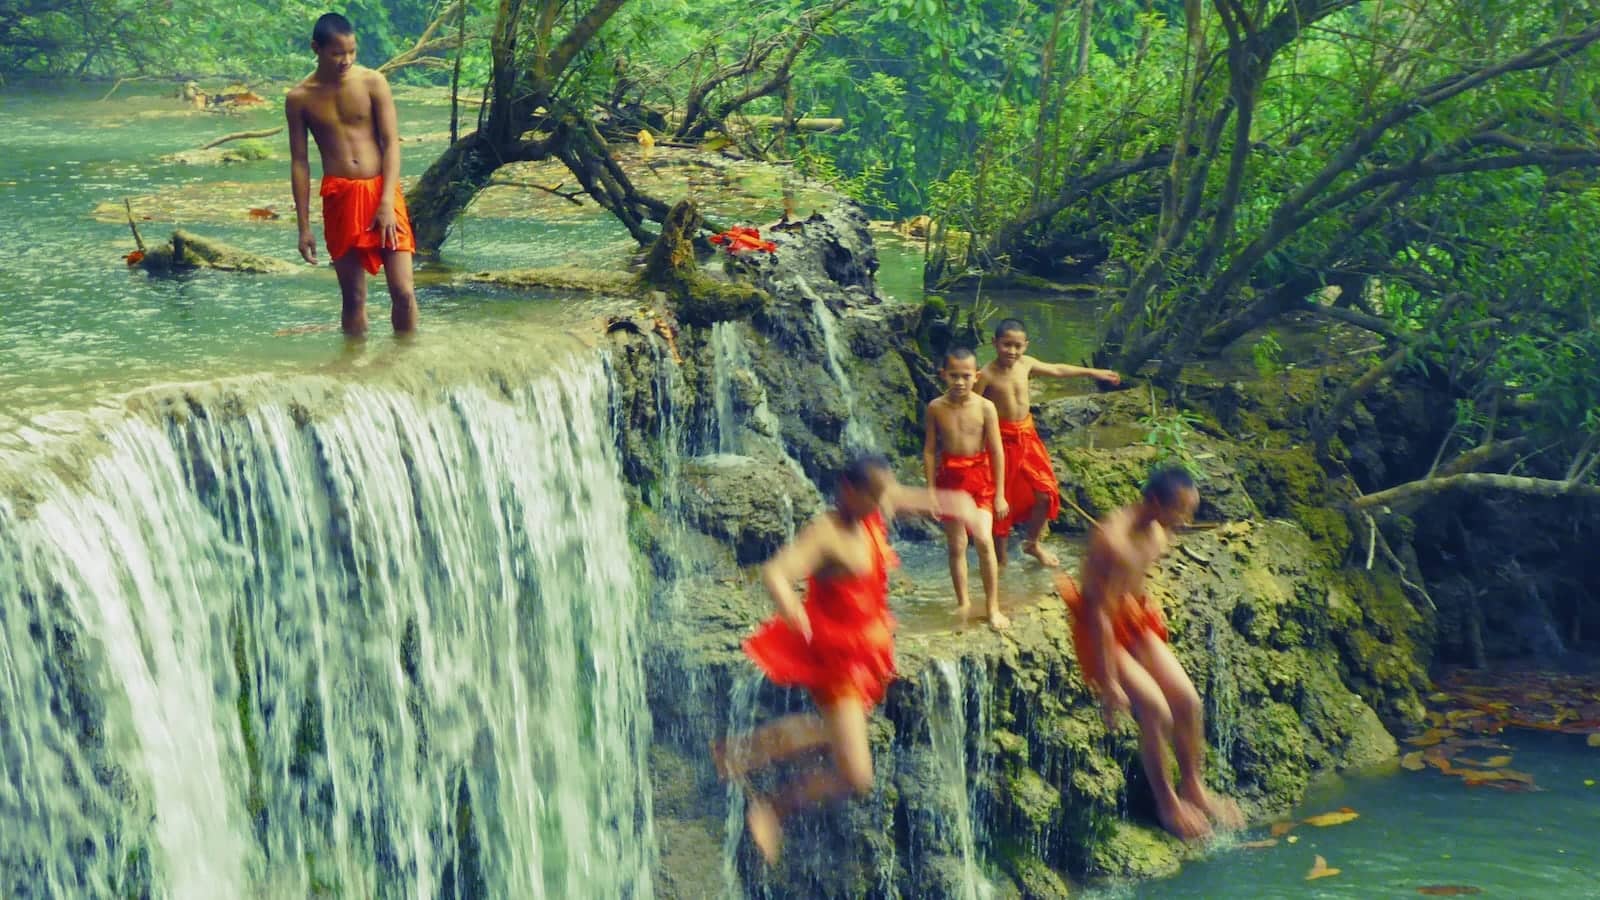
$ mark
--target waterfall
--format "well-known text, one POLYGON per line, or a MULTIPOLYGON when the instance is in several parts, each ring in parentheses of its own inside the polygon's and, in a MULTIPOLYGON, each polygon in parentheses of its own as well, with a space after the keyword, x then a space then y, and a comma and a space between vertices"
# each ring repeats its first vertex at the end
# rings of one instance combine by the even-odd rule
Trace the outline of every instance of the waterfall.
POLYGON ((739 322, 724 320, 712 326, 713 385, 715 420, 703 446, 718 453, 750 455, 755 448, 747 446, 738 413, 739 381, 748 382, 755 399, 748 401, 751 431, 769 439, 774 455, 804 482, 811 483, 802 466, 790 453, 784 440, 781 424, 769 405, 766 391, 755 374, 755 366, 739 322))
MULTIPOLYGON (((721 865, 725 900, 738 900, 746 895, 738 871, 738 852, 746 829, 744 793, 738 781, 730 779, 727 786, 727 807, 721 865)), ((727 728, 724 738, 731 739, 748 735, 756 728, 758 710, 756 699, 764 679, 762 673, 752 670, 746 670, 735 677, 730 690, 727 728)))
POLYGON ((971 686, 966 685, 958 660, 939 659, 931 661, 923 675, 924 687, 930 706, 928 723, 932 745, 939 773, 938 789, 946 792, 953 820, 943 823, 953 834, 948 835, 960 857, 961 871, 961 897, 965 900, 989 900, 993 895, 993 888, 984 877, 978 859, 980 841, 977 790, 978 778, 970 777, 974 767, 983 765, 983 754, 975 752, 969 761, 969 737, 978 736, 979 746, 988 732, 987 685, 984 678, 974 678, 971 686), (973 701, 973 716, 968 715, 969 696, 973 701))
POLYGON ((339 407, 322 416, 283 402, 176 403, 162 420, 131 418, 106 434, 107 447, 80 483, 47 478, 29 500, 0 500, 0 664, 0 893, 21 896, 135 895, 146 881, 155 897, 338 896, 649 897, 654 857, 640 628, 645 609, 625 540, 627 511, 610 419, 610 379, 598 357, 521 388, 463 387, 419 396, 371 386, 327 387, 339 407))
POLYGON ((843 365, 843 351, 837 332, 837 319, 824 301, 813 293, 812 300, 814 315, 824 338, 828 369, 839 385, 846 406, 847 418, 844 438, 847 450, 877 450, 877 443, 870 429, 861 422, 857 414, 858 400, 852 383, 843 365))
POLYGON ((1225 630, 1212 623, 1208 623, 1206 644, 1211 665, 1211 685, 1205 695, 1206 715, 1217 756, 1225 768, 1231 768, 1239 720, 1239 690, 1237 680, 1232 671, 1233 662, 1227 648, 1227 643, 1220 635, 1225 630))

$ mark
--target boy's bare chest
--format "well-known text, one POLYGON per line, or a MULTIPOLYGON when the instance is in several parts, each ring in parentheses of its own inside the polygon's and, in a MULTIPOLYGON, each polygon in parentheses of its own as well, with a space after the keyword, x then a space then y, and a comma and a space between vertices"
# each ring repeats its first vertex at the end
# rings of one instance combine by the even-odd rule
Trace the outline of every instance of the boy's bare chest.
POLYGON ((314 130, 335 129, 343 130, 365 125, 371 121, 371 101, 364 90, 351 88, 334 92, 327 92, 314 97, 307 105, 306 112, 309 123, 314 130))
POLYGON ((961 406, 948 406, 940 412, 940 427, 947 437, 956 438, 974 438, 982 435, 984 428, 984 415, 981 407, 975 403, 969 402, 961 406))

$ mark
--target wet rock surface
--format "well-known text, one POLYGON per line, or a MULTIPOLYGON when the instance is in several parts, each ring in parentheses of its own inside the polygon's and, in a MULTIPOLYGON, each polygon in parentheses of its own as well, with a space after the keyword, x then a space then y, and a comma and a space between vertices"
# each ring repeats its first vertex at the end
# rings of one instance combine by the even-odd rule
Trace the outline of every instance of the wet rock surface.
MULTIPOLYGON (((884 451, 908 481, 919 482, 925 363, 911 337, 919 310, 883 302, 876 294, 864 216, 847 207, 773 236, 778 253, 734 262, 726 274, 764 291, 772 300, 749 320, 679 326, 675 358, 651 332, 613 335, 625 469, 658 508, 640 530, 659 543, 667 530, 682 526, 729 550, 723 560, 686 565, 668 553, 657 553, 657 574, 676 583, 649 656, 656 741, 656 814, 663 847, 658 888, 664 896, 703 896, 711 889, 758 897, 964 896, 981 879, 1003 896, 1058 897, 1083 879, 1169 875, 1191 851, 1156 828, 1130 723, 1108 733, 1080 672, 1063 604, 1047 592, 1013 612, 1010 632, 939 626, 902 629, 897 645, 900 675, 871 724, 877 786, 868 798, 796 817, 787 827, 784 860, 767 868, 743 834, 741 794, 716 780, 707 744, 785 713, 811 710, 809 697, 766 684, 740 651, 740 642, 771 610, 755 578, 730 562, 756 562, 823 504, 830 473, 858 446, 884 451)), ((1205 700, 1211 783, 1260 817, 1292 805, 1317 775, 1394 756, 1396 747, 1385 723, 1405 721, 1423 684, 1421 651, 1431 626, 1389 578, 1342 567, 1337 514, 1306 450, 1241 446, 1204 422, 1184 450, 1202 474, 1203 521, 1152 574, 1152 589, 1171 619, 1174 648, 1205 700)), ((1097 517, 1134 498, 1160 447, 1101 438, 1128 433, 1149 408, 1146 398, 1123 391, 1042 403, 1034 412, 1066 495, 1097 517)), ((902 610, 920 594, 946 592, 941 564, 890 601, 902 610)), ((770 790, 820 758, 757 775, 752 788, 770 790)), ((1081 535, 1081 517, 1064 508, 1056 530, 1081 535)))

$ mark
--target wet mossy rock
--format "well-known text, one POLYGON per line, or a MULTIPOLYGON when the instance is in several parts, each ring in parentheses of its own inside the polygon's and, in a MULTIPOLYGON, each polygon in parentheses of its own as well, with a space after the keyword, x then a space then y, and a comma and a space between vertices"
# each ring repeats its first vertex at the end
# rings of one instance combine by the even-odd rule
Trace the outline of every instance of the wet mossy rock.
POLYGON ((701 272, 696 261, 694 240, 702 224, 702 218, 692 201, 681 200, 670 210, 663 224, 660 236, 647 253, 642 280, 649 287, 665 291, 673 305, 678 320, 684 324, 709 326, 719 321, 746 319, 759 312, 770 299, 766 293, 750 285, 714 280, 701 272))

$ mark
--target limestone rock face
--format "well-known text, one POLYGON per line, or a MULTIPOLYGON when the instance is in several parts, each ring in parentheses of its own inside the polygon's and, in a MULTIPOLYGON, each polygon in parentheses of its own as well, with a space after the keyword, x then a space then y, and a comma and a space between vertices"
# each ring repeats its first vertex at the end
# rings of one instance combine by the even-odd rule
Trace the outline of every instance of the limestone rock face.
MULTIPOLYGON (((743 795, 716 780, 707 744, 787 713, 811 710, 809 697, 765 683, 741 652, 740 643, 772 610, 756 579, 707 553, 682 563, 684 539, 663 537, 678 527, 744 565, 760 561, 823 505, 831 475, 851 451, 870 446, 886 453, 908 481, 919 484, 924 361, 911 338, 918 311, 879 300, 864 217, 847 207, 771 235, 779 252, 738 261, 729 271, 771 298, 753 317, 701 325, 679 320, 675 359, 656 335, 612 334, 623 467, 654 506, 637 517, 665 596, 648 658, 655 737, 656 814, 663 847, 658 892, 667 897, 705 896, 710 887, 744 896, 821 898, 962 896, 984 880, 1002 897, 1064 897, 1076 880, 1169 875, 1189 852, 1156 829, 1133 727, 1108 733, 1082 675, 1063 603, 1045 590, 1013 611, 1009 633, 924 624, 903 628, 896 643, 899 677, 870 721, 876 784, 870 795, 790 820, 782 862, 766 867, 742 833, 743 795)), ((1206 528, 1185 533, 1151 577, 1152 594, 1168 612, 1175 651, 1205 702, 1210 781, 1258 817, 1287 808, 1319 774, 1392 758, 1396 747, 1383 722, 1404 721, 1422 683, 1418 650, 1428 624, 1381 577, 1341 568, 1325 493, 1294 448, 1265 451, 1231 444, 1202 422, 1182 447, 1200 471, 1206 528)), ((1034 412, 1064 492, 1096 517, 1134 499, 1161 449, 1142 440, 1146 398, 1117 392, 1042 403, 1034 412)), ((751 790, 773 791, 816 761, 806 758, 755 777, 751 790)), ((908 623, 918 618, 918 591, 895 590, 890 603, 908 623)), ((1055 527, 1080 535, 1085 525, 1066 509, 1055 527)), ((1005 578, 1027 577, 1015 564, 1005 578)))

